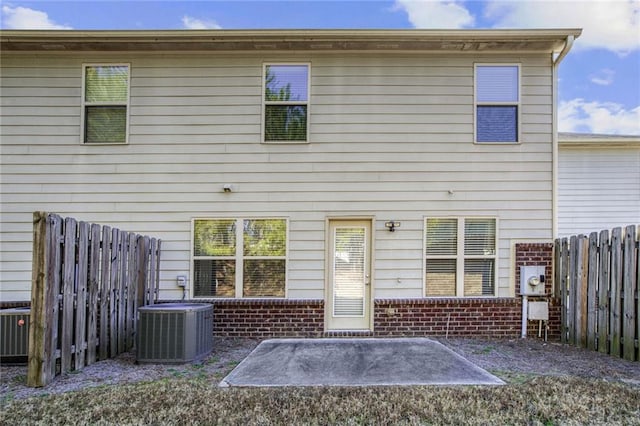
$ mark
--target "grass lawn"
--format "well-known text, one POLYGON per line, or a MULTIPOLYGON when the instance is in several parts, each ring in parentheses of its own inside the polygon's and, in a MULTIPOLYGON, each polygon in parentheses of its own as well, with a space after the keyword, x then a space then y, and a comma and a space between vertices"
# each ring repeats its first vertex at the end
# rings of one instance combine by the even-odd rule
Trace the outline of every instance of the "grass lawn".
POLYGON ((594 379, 524 375, 501 375, 508 385, 489 387, 376 387, 353 388, 335 387, 302 388, 220 389, 205 377, 167 379, 130 385, 106 386, 59 394, 12 401, 1 408, 0 425, 104 424, 262 424, 345 424, 349 425, 372 424, 531 424, 551 425, 564 424, 640 424, 640 387, 594 379))

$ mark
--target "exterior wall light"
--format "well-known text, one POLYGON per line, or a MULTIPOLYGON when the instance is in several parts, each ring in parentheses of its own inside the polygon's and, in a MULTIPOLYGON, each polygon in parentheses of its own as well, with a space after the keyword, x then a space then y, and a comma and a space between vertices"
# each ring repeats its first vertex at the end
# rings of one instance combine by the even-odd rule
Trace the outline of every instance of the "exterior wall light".
POLYGON ((386 222, 385 223, 385 227, 388 228, 390 232, 394 232, 396 227, 400 227, 401 225, 401 223, 396 221, 388 221, 386 222))

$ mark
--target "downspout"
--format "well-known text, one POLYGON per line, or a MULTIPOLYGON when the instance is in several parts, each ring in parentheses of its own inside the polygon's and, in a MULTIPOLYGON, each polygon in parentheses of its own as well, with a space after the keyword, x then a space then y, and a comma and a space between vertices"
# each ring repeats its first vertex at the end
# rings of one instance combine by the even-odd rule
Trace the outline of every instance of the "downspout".
POLYGON ((564 57, 568 54, 572 47, 575 39, 574 35, 568 35, 564 47, 553 61, 553 70, 552 74, 553 82, 553 94, 552 117, 553 126, 552 129, 552 239, 558 235, 558 173, 558 121, 558 66, 564 57))

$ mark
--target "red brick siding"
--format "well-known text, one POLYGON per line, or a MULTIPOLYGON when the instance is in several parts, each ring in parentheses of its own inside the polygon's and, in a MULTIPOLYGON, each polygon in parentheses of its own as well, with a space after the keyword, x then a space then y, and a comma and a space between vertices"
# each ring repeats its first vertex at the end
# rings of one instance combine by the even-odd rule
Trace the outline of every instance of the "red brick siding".
POLYGON ((214 308, 214 321, 213 330, 214 336, 267 338, 272 337, 322 337, 324 330, 324 302, 320 300, 293 300, 271 299, 226 299, 212 301, 214 308))
POLYGON ((483 299, 466 299, 453 298, 449 299, 379 299, 375 301, 374 316, 374 335, 379 336, 477 336, 514 337, 520 335, 521 325, 521 301, 517 298, 483 299))

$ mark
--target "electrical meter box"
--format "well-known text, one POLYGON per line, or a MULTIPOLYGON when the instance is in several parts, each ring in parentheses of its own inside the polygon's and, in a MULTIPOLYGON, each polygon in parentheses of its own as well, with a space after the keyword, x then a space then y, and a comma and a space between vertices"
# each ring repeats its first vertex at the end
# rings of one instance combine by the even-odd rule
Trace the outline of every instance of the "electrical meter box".
POLYGON ((521 295, 532 296, 541 296, 545 295, 545 265, 540 266, 520 266, 520 287, 521 295))

